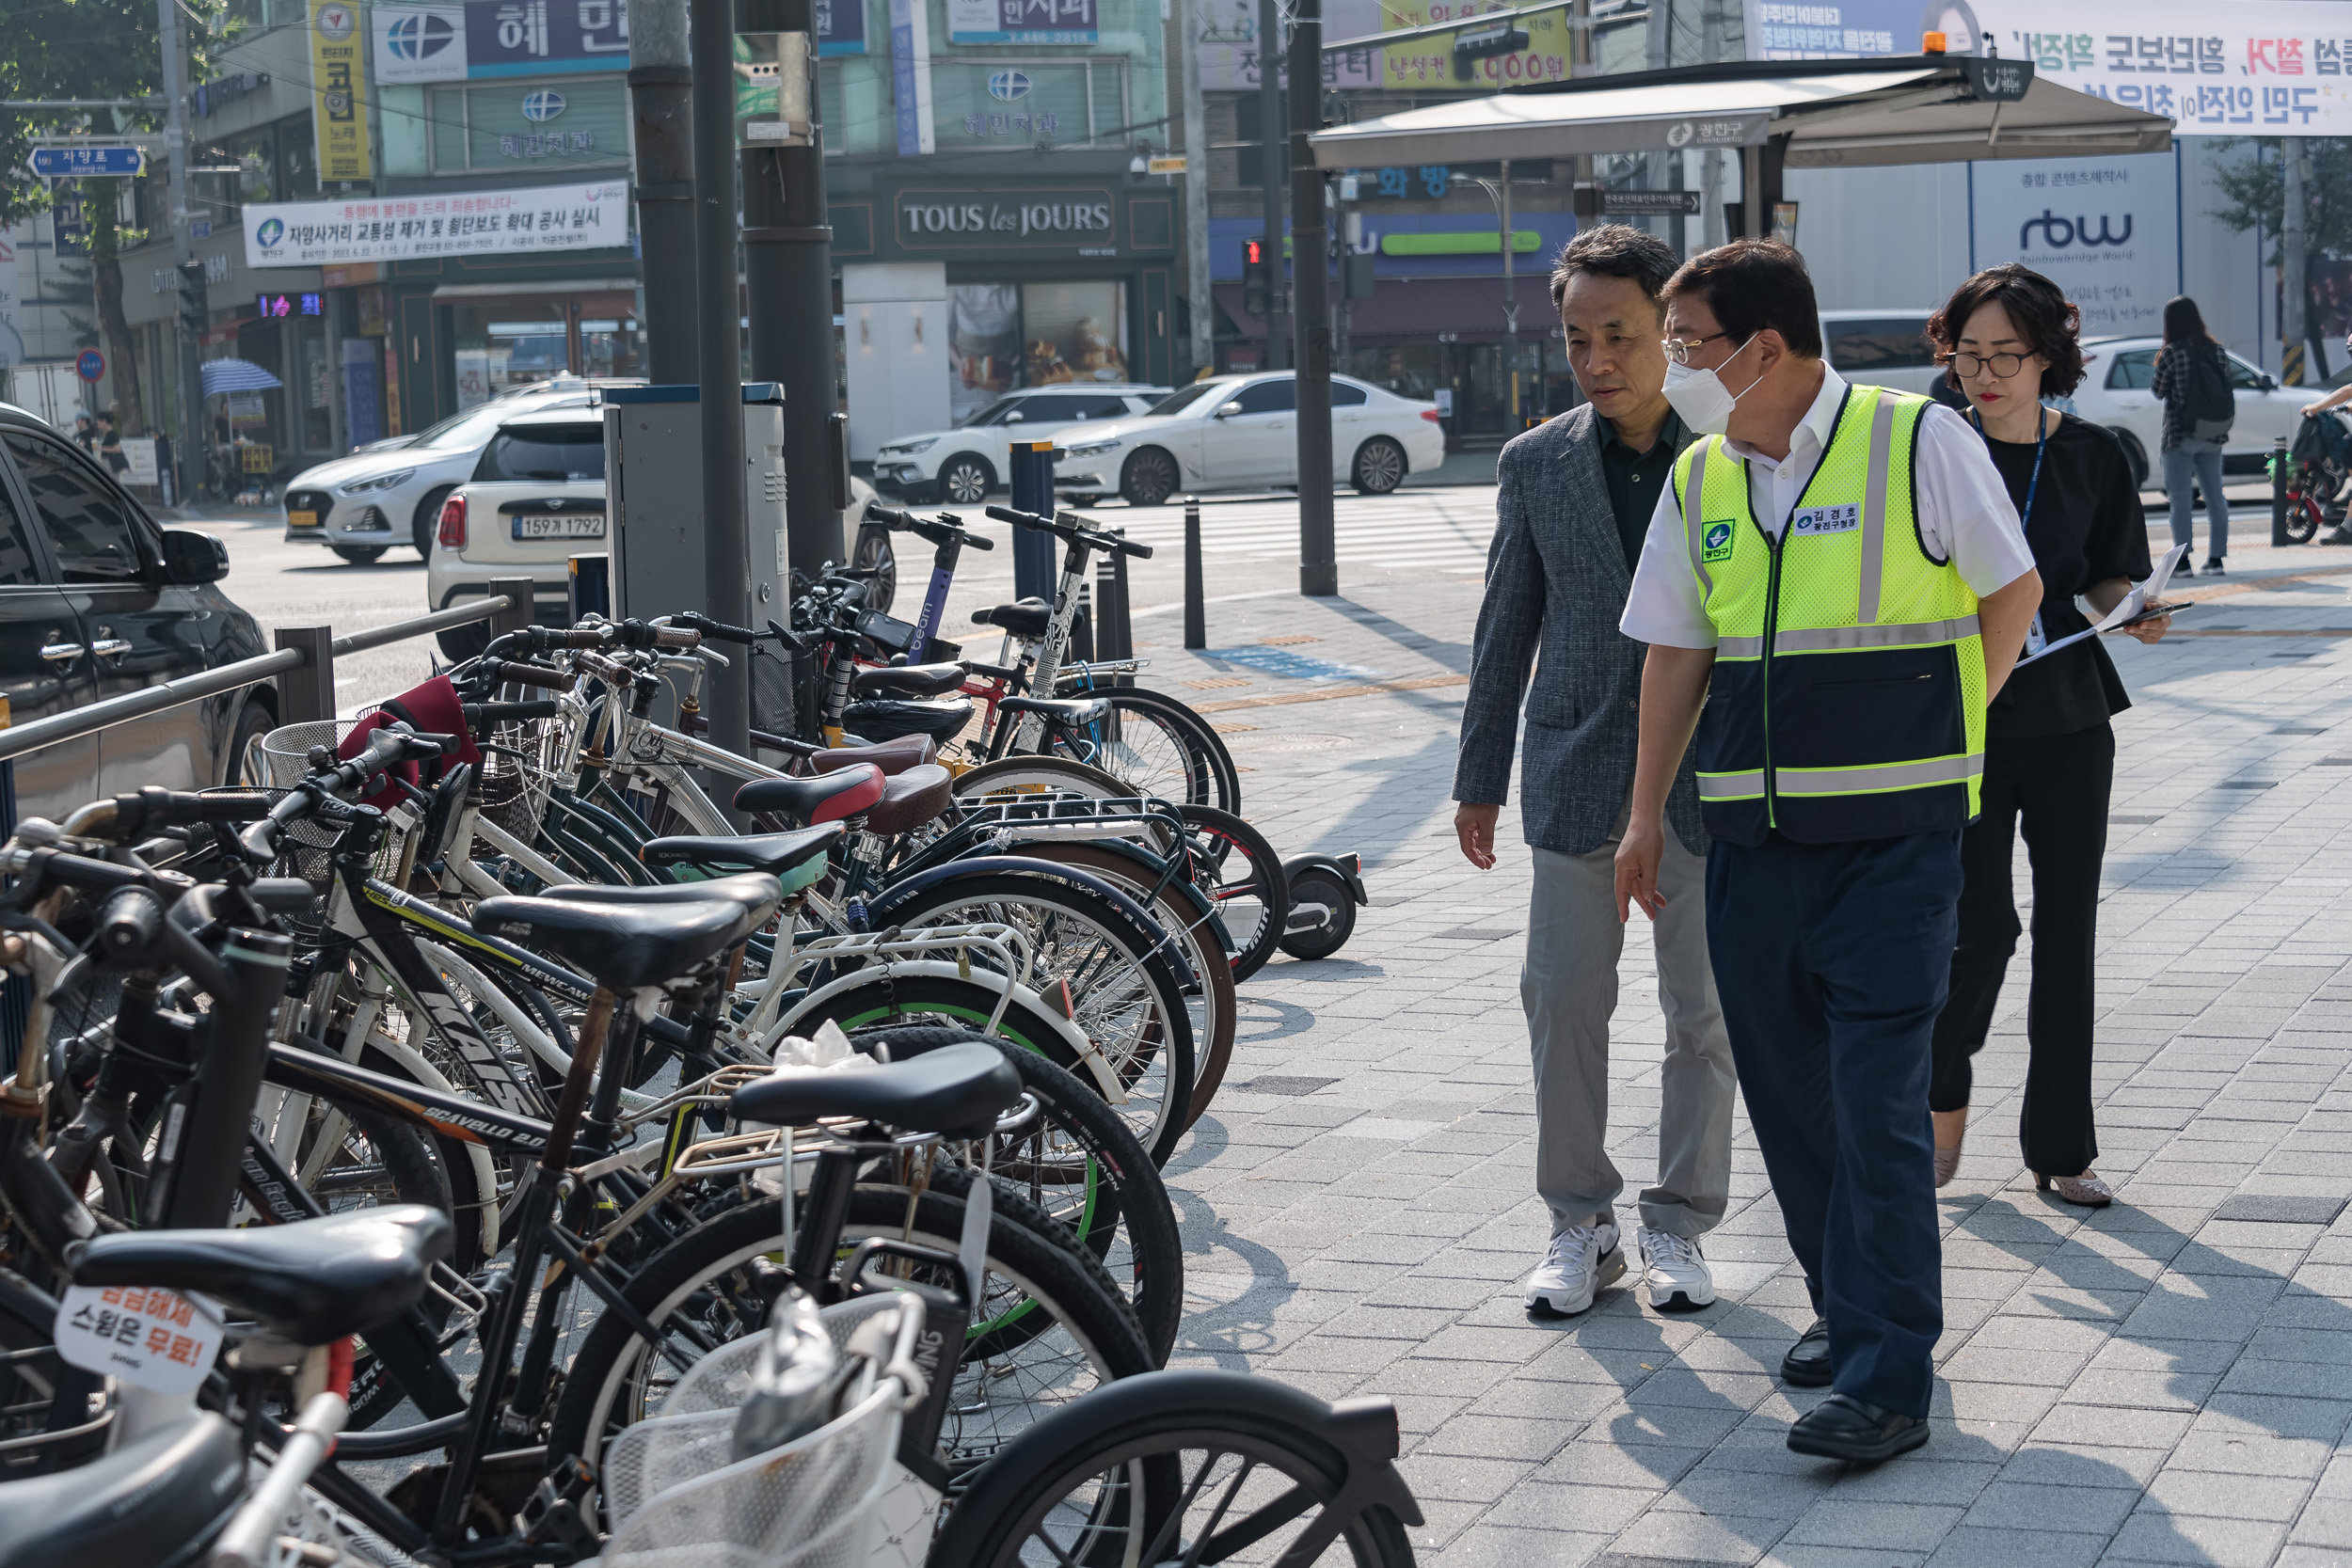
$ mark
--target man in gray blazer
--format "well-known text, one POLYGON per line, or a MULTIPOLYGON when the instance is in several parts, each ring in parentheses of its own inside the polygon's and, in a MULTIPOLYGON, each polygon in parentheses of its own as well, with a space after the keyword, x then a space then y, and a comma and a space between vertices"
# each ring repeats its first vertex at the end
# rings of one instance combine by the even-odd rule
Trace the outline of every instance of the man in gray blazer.
MULTIPOLYGON (((1521 817, 1535 866, 1521 998, 1530 1027, 1537 1103, 1537 1189, 1550 1211, 1552 1236, 1523 1293, 1538 1313, 1577 1314, 1626 1270, 1613 1207, 1625 1185, 1607 1152, 1608 1047, 1623 938, 1614 894, 1614 855, 1627 817, 1637 750, 1639 685, 1645 648, 1617 630, 1650 518, 1677 452, 1692 439, 1665 402, 1661 290, 1677 262, 1662 240, 1625 225, 1607 225, 1582 232, 1561 252, 1551 281, 1572 370, 1588 403, 1511 441, 1500 456, 1497 515, 1462 728, 1454 796, 1461 849, 1481 870, 1493 866, 1495 826, 1507 792, 1522 694, 1527 716, 1521 817)), ((1653 1307, 1693 1311, 1714 1300, 1713 1280, 1698 1242, 1727 1212, 1735 1071, 1708 959, 1703 897, 1706 847, 1691 760, 1686 753, 1668 801, 1673 833, 1660 876, 1666 905, 1653 927, 1667 1047, 1661 1080, 1658 1182, 1640 1194, 1638 1244, 1653 1307)))

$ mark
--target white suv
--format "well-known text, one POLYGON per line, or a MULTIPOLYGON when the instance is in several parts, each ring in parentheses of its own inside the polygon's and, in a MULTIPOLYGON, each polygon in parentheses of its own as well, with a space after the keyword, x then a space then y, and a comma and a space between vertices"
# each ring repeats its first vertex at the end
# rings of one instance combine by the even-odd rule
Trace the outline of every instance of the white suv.
MULTIPOLYGON (((533 578, 536 619, 546 625, 568 625, 568 557, 601 551, 606 538, 605 435, 600 411, 579 407, 516 413, 500 422, 483 449, 469 478, 443 501, 427 572, 428 601, 434 610, 450 609, 460 599, 486 594, 497 578, 525 576, 533 578)), ((453 657, 469 657, 487 642, 484 626, 477 624, 438 633, 443 651, 453 657)))
POLYGON ((1016 439, 1059 438, 1077 424, 1122 419, 1144 412, 1168 395, 1168 388, 1122 384, 1104 386, 1059 386, 1012 393, 991 404, 952 430, 893 437, 877 451, 872 482, 882 494, 917 503, 937 502, 975 506, 1009 481, 1009 446, 1016 439))

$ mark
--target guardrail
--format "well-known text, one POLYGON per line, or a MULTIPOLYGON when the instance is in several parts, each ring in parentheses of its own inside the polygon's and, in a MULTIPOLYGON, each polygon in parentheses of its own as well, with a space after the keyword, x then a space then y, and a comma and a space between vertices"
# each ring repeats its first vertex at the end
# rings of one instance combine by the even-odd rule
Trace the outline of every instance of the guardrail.
POLYGON ((280 725, 336 718, 334 658, 480 621, 491 621, 493 636, 532 624, 534 587, 531 579, 496 579, 485 600, 338 638, 329 626, 284 627, 275 632, 276 651, 0 731, 0 762, 151 716, 167 709, 273 679, 278 681, 280 725))

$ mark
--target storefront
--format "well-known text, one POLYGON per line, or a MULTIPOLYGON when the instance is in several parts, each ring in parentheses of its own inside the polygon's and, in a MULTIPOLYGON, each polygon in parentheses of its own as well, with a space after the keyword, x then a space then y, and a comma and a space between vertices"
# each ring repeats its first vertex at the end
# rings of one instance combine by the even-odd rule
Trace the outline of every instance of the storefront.
POLYGON ((831 196, 834 260, 842 266, 853 452, 862 459, 889 436, 964 418, 1014 388, 1134 382, 1165 387, 1174 374, 1177 191, 1111 179, 1044 181, 1014 178, 914 179, 831 196))
POLYGON ((566 372, 589 376, 643 376, 645 372, 644 341, 638 314, 636 263, 625 250, 554 261, 539 257, 454 258, 385 262, 384 299, 389 370, 384 388, 387 407, 397 411, 400 430, 416 430, 511 389, 566 372))

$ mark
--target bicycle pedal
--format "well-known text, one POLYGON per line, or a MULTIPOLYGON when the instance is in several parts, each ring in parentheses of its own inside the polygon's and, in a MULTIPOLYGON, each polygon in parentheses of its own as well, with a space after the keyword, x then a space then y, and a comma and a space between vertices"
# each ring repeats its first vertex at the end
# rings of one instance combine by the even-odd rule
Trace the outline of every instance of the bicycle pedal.
POLYGON ((540 1481, 533 1494, 515 1519, 516 1531, 528 1543, 538 1545, 561 1545, 582 1557, 594 1553, 597 1544, 596 1529, 584 1514, 580 1504, 595 1485, 595 1472, 583 1460, 572 1455, 540 1481))

